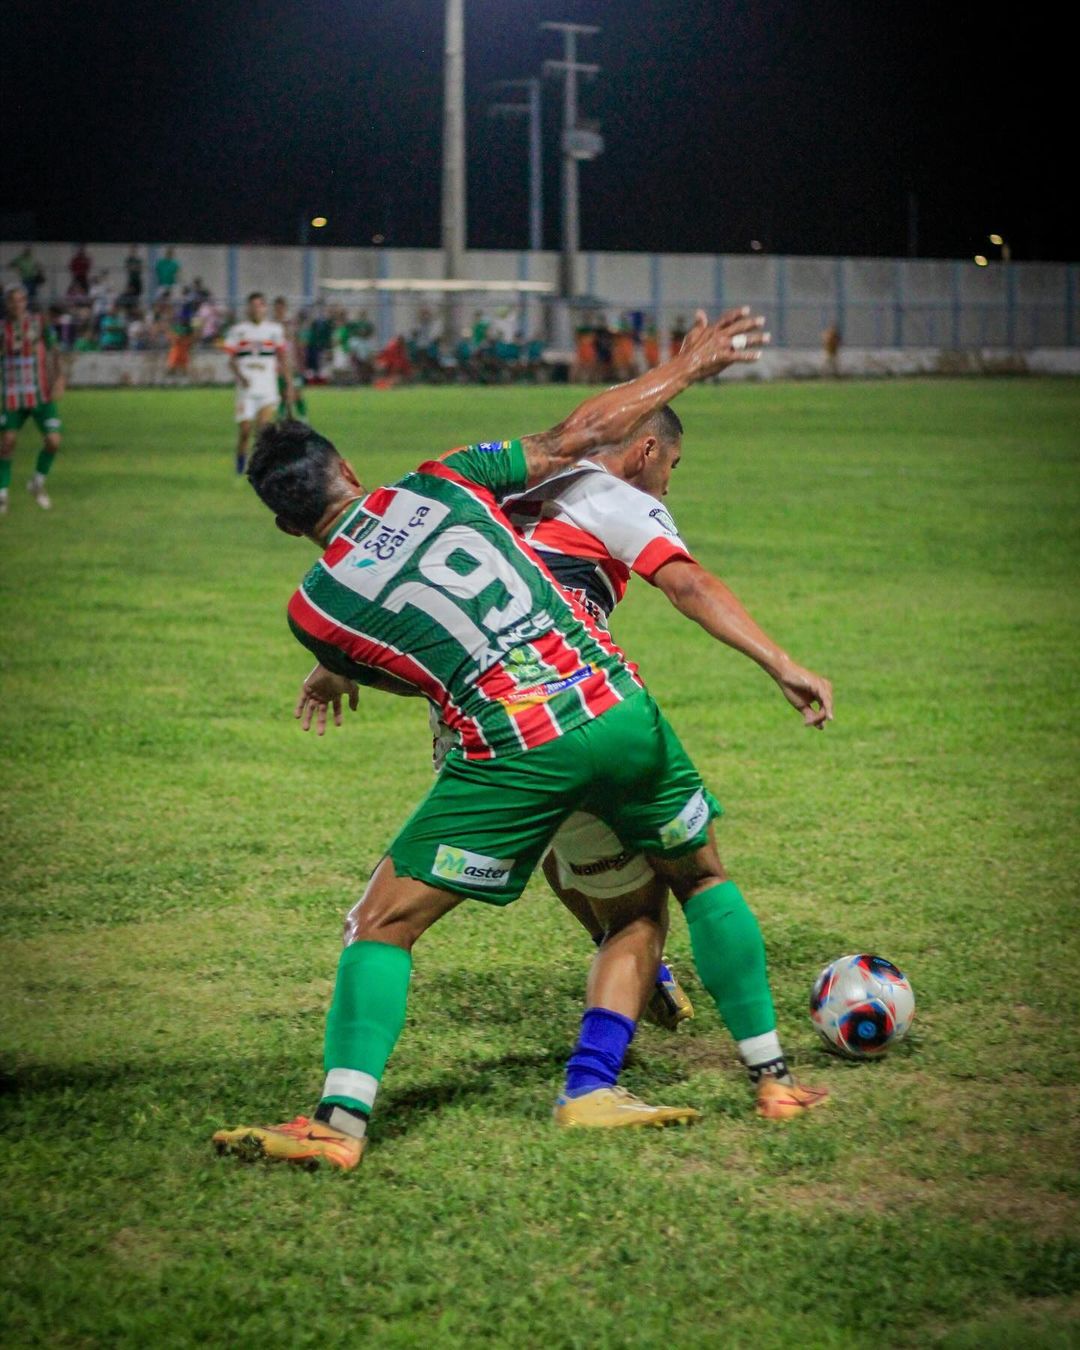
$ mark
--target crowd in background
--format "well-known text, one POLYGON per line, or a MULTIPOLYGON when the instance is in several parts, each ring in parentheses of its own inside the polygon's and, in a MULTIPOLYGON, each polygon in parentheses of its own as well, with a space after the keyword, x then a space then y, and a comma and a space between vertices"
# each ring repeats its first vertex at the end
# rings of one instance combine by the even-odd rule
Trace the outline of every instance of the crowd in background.
MULTIPOLYGON (((163 355, 165 374, 181 380, 188 377, 192 353, 220 346, 228 328, 238 316, 196 276, 188 279, 173 247, 166 247, 150 270, 139 248, 133 244, 120 270, 96 269, 85 245, 77 245, 67 265, 68 281, 62 296, 43 297, 45 273, 29 244, 6 265, 26 289, 32 305, 47 312, 61 348, 69 352, 155 351, 163 355)), ((367 311, 320 303, 298 309, 289 323, 296 367, 312 382, 392 384, 410 382, 442 383, 463 381, 473 383, 537 382, 550 377, 544 341, 526 332, 527 311, 509 306, 475 311, 470 322, 447 340, 442 308, 420 308, 415 327, 380 346, 367 311)), ((577 330, 570 377, 576 381, 609 383, 628 378, 652 366, 681 342, 686 323, 677 319, 670 333, 659 335, 642 310, 611 316, 599 308, 583 315, 577 330)), ((287 301, 278 298, 279 314, 288 311, 287 301)))

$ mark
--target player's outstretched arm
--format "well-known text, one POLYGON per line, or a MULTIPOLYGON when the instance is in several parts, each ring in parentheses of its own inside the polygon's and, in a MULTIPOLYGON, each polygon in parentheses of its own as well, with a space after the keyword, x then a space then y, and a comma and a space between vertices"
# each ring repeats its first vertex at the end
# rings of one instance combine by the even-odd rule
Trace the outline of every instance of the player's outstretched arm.
MULTIPOLYGON (((334 726, 343 725, 342 699, 347 699, 350 710, 357 711, 359 699, 359 687, 355 681, 331 671, 320 663, 316 665, 303 682, 294 711, 294 716, 301 721, 301 729, 306 732, 312 727, 313 719, 318 736, 324 735, 328 710, 332 709, 334 726)), ((365 677, 366 686, 405 697, 419 697, 419 690, 385 672, 372 669, 369 678, 365 677)))
POLYGON ((654 582, 681 613, 695 621, 714 637, 751 658, 775 680, 788 702, 802 714, 805 724, 820 729, 833 718, 833 691, 828 680, 798 665, 761 629, 725 583, 698 564, 685 559, 676 559, 665 564, 655 573, 654 582))
POLYGON ((712 324, 700 310, 677 355, 637 378, 588 398, 560 424, 543 433, 523 438, 530 486, 603 446, 622 442, 639 423, 695 382, 710 378, 733 364, 757 361, 770 336, 764 331, 764 318, 751 315, 748 307, 728 311, 712 324))

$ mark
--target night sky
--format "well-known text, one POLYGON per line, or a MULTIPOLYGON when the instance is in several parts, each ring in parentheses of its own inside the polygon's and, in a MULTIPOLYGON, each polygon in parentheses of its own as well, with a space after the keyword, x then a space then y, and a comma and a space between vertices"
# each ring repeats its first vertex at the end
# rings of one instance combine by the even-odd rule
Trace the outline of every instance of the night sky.
MULTIPOLYGON (((945 0, 717 0, 711 4, 663 0, 466 0, 468 229, 469 247, 520 248, 527 243, 526 120, 492 121, 486 115, 491 80, 536 74, 543 57, 560 55, 558 36, 537 31, 541 19, 599 23, 604 31, 582 43, 580 57, 603 66, 599 79, 582 87, 582 114, 599 121, 608 150, 581 171, 583 248, 740 253, 756 238, 775 253, 903 255, 909 251, 909 193, 917 199, 917 252, 931 258, 990 252, 988 232, 1004 234, 1018 259, 1078 259, 1080 231, 1062 208, 1054 143, 1072 122, 1068 44, 1014 10, 1007 26, 998 7, 945 0)), ((118 0, 60 4, 50 0, 7 0, 0 8, 4 166, 0 181, 0 225, 30 214, 38 240, 296 243, 301 217, 321 213, 331 219, 319 242, 363 246, 377 233, 397 247, 439 245, 443 0, 189 0, 182 6, 118 0)), ((545 85, 545 247, 558 247, 558 86, 545 85)))

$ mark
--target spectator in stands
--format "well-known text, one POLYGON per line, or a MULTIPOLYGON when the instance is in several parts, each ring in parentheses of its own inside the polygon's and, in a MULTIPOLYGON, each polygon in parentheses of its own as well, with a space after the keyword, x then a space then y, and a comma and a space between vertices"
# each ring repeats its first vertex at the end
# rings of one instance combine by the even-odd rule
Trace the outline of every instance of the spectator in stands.
POLYGON ((670 354, 673 356, 679 352, 687 331, 687 325, 685 317, 680 315, 676 317, 670 333, 670 354))
POLYGON ((410 377, 413 372, 409 361, 405 338, 400 336, 395 338, 375 356, 374 364, 378 377, 375 382, 378 387, 388 387, 410 377))
POLYGON ((129 307, 137 303, 141 298, 143 291, 143 275, 144 263, 136 245, 132 244, 124 265, 126 277, 126 284, 124 294, 122 298, 129 307))
POLYGON ((71 277, 71 286, 68 294, 74 295, 79 294, 88 295, 90 290, 90 274, 92 261, 85 244, 80 244, 69 262, 68 266, 71 277))
POLYGON ((144 313, 141 309, 131 310, 127 330, 127 345, 130 350, 144 351, 149 347, 149 332, 144 313))
POLYGON ((614 378, 614 334, 609 327, 605 316, 600 315, 596 323, 594 331, 596 370, 597 379, 602 383, 610 383, 614 378))
POLYGON ((357 378, 366 383, 372 380, 374 372, 373 362, 375 329, 369 319, 366 311, 360 311, 352 327, 353 331, 349 341, 349 349, 357 378))
POLYGON ((825 361, 825 370, 827 374, 835 378, 840 376, 839 354, 842 343, 842 335, 835 322, 826 327, 822 334, 822 344, 825 361))
POLYGON ((163 255, 157 261, 155 265, 155 276, 158 297, 168 299, 172 297, 173 289, 177 283, 181 268, 181 264, 175 257, 175 251, 172 246, 168 246, 163 255))
POLYGON ((49 309, 50 322, 57 336, 58 343, 63 350, 70 351, 73 347, 76 335, 76 324, 73 316, 62 304, 55 304, 49 309))
POLYGON ((107 282, 108 272, 103 271, 94 277, 89 289, 89 296, 91 311, 91 323, 95 333, 99 332, 102 319, 114 307, 115 297, 107 282))
POLYGON ((655 324, 651 320, 645 328, 643 338, 643 354, 647 369, 652 369, 660 363, 660 345, 658 333, 655 324))
POLYGON ((169 348, 166 363, 167 375, 187 383, 190 377, 190 355, 194 340, 194 333, 190 319, 185 309, 178 306, 174 311, 169 332, 169 348))
POLYGON ((596 361, 595 326, 591 320, 588 319, 577 327, 575 335, 575 355, 571 370, 571 380, 575 383, 591 383, 595 377, 596 361))
POLYGON ((471 337, 472 346, 474 353, 486 343, 488 335, 489 321, 482 311, 478 310, 474 312, 473 326, 471 337))
POLYGON ((307 327, 305 370, 306 378, 313 383, 324 382, 321 370, 324 354, 331 348, 333 337, 333 325, 321 306, 313 312, 307 327))
POLYGON ((346 381, 352 373, 352 363, 348 348, 348 344, 352 334, 353 325, 344 307, 339 306, 332 309, 329 316, 331 328, 330 378, 335 381, 346 381))
POLYGON ((33 255, 32 246, 28 243, 24 248, 7 266, 18 274, 19 280, 26 292, 28 304, 33 305, 38 288, 45 279, 45 273, 40 263, 33 255))
POLYGON ((115 306, 101 317, 98 335, 99 351, 121 351, 127 346, 127 329, 123 318, 115 306))
POLYGON ((221 333, 224 325, 224 309, 208 295, 202 299, 195 313, 193 323, 199 343, 204 346, 212 344, 221 333))

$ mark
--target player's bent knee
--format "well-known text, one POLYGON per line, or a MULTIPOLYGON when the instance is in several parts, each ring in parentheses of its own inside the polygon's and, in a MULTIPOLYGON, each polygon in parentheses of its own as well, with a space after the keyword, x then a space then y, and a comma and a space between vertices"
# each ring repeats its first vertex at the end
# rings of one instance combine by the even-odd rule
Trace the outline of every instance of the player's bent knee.
POLYGON ((418 938, 439 918, 462 901, 462 896, 452 894, 406 876, 398 877, 390 858, 386 856, 377 867, 362 896, 347 914, 344 927, 344 946, 363 941, 380 942, 410 950, 418 938))
POLYGON ((653 875, 645 884, 621 895, 591 900, 593 911, 605 932, 610 935, 638 921, 646 921, 665 934, 667 929, 667 884, 653 875))
POLYGON ((649 861, 659 876, 665 880, 681 904, 685 904, 692 896, 702 890, 728 880, 727 875, 716 849, 714 840, 710 838, 705 845, 689 854, 673 859, 658 855, 650 856, 649 861))

